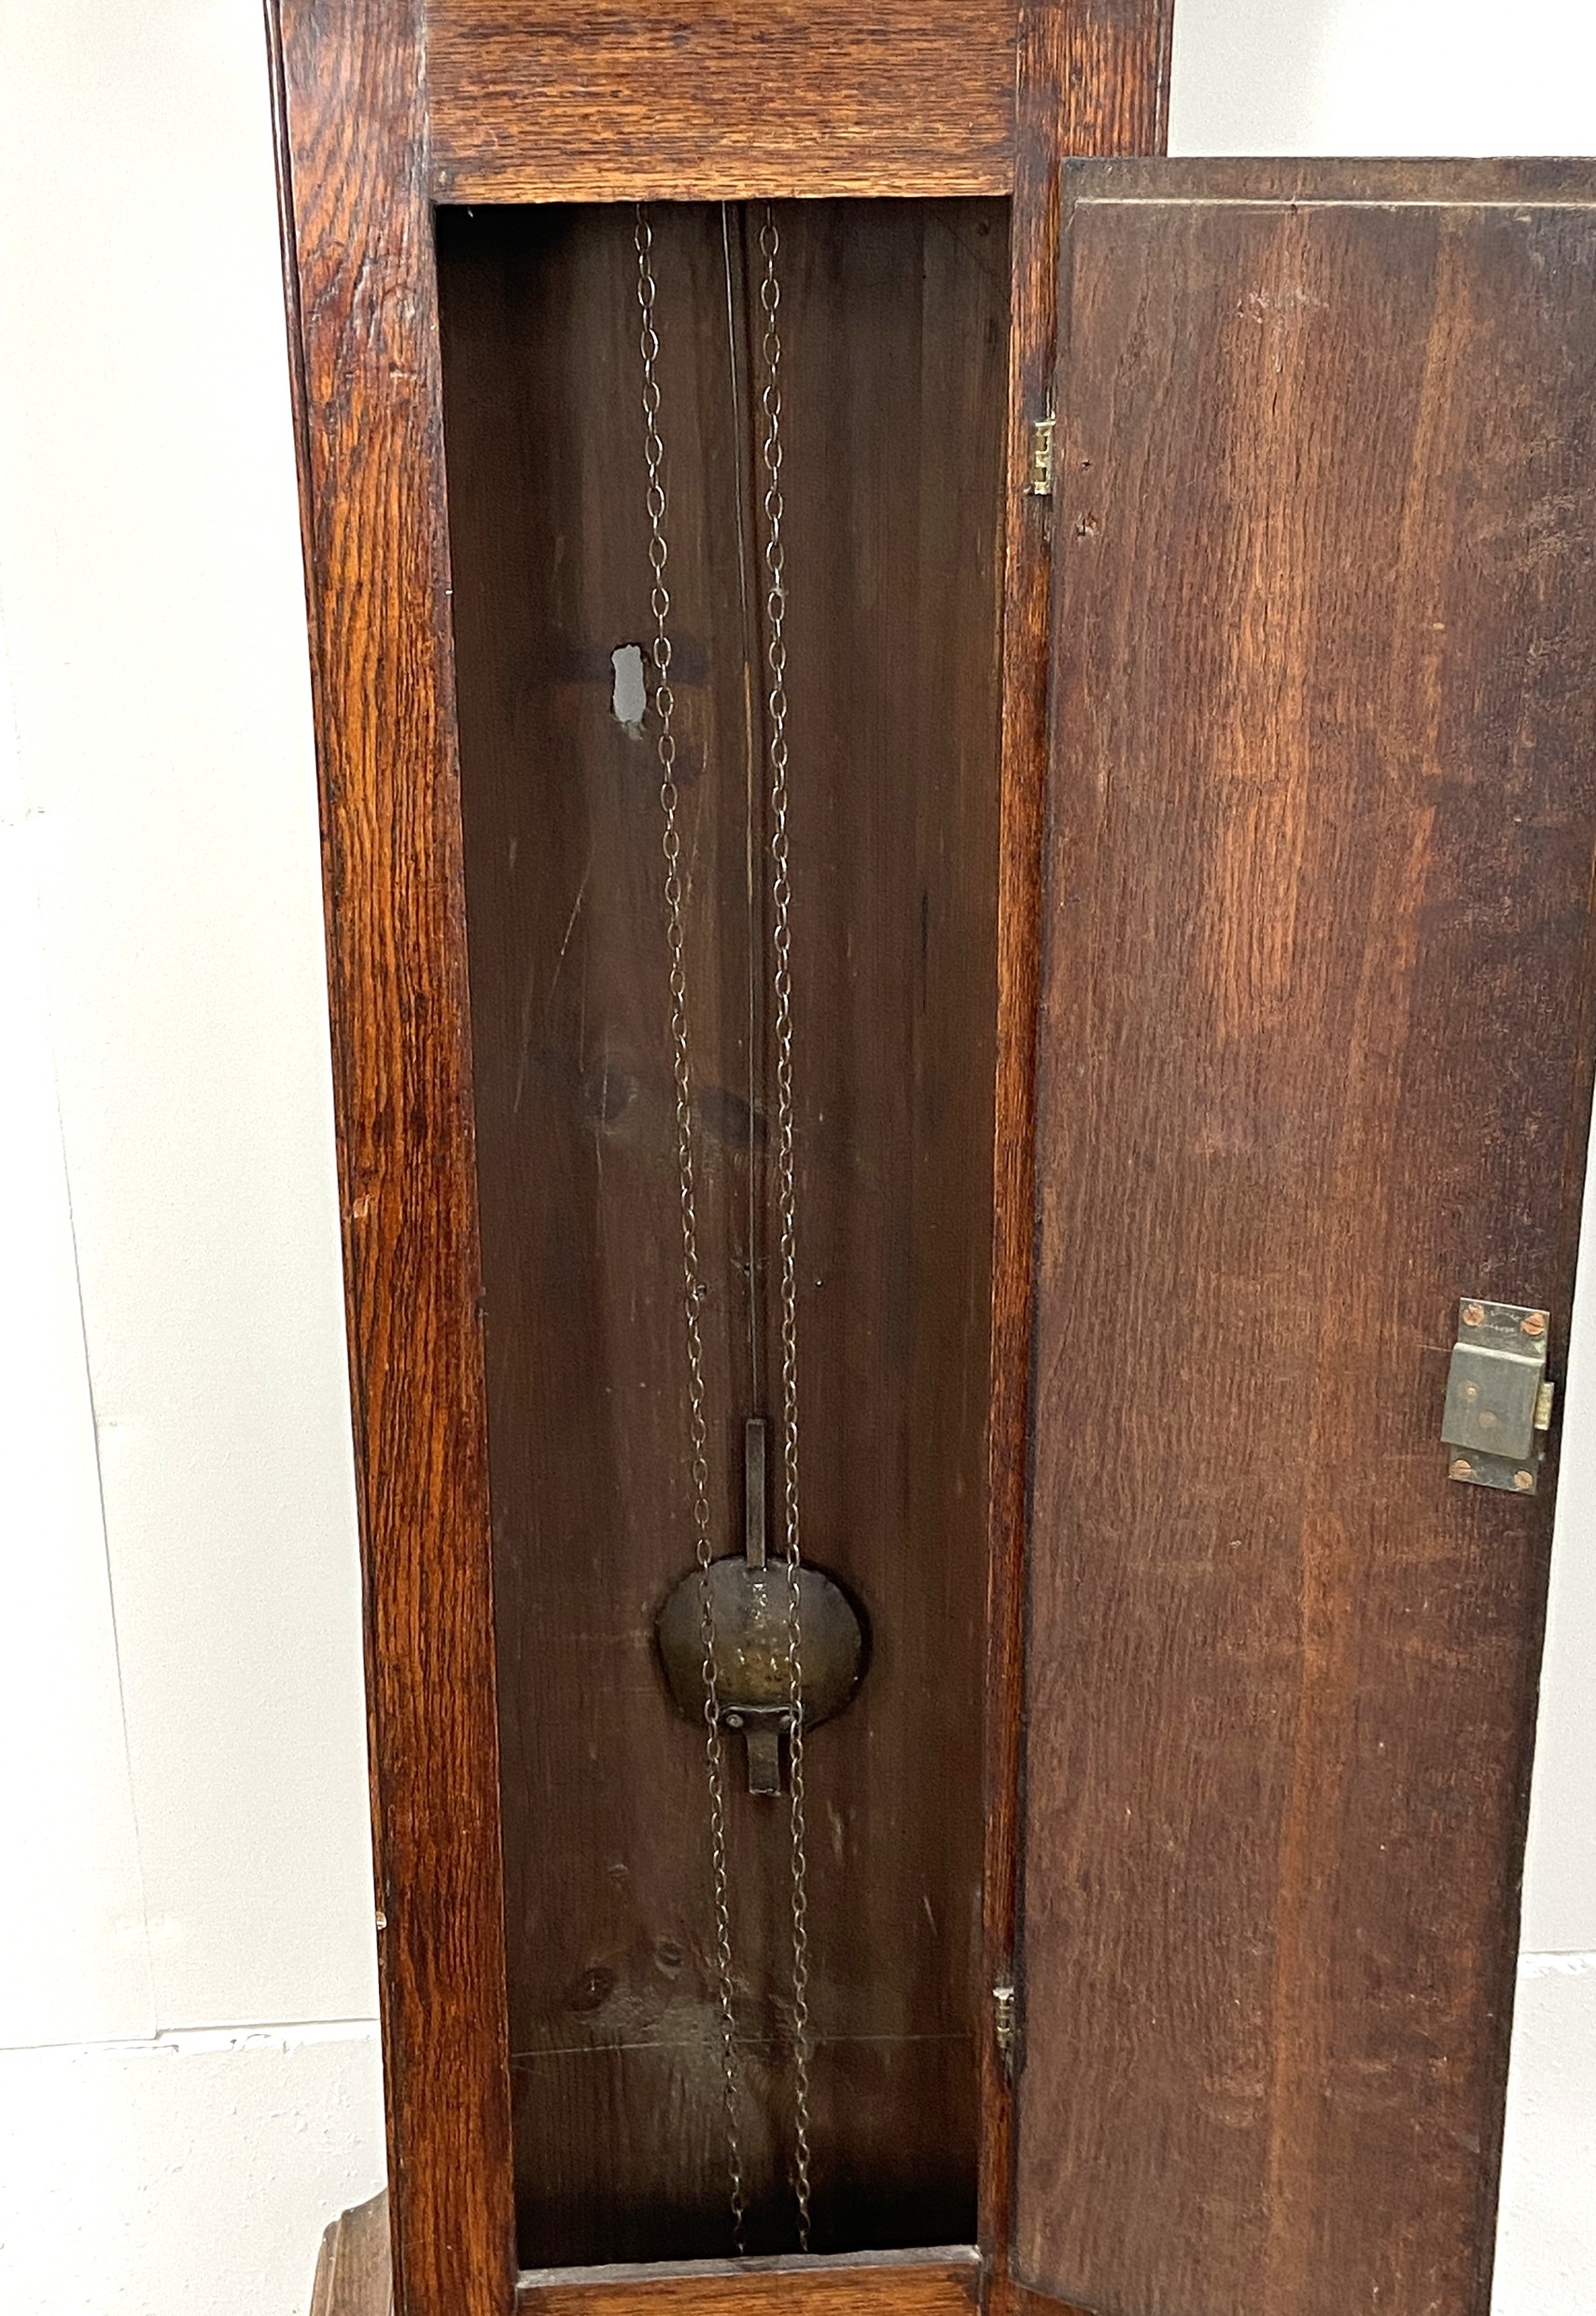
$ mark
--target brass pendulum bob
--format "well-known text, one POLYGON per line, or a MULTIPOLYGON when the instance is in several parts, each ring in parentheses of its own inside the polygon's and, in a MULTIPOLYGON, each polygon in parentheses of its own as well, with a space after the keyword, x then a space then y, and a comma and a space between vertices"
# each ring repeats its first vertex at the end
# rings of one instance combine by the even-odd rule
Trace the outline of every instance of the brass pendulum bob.
MULTIPOLYGON (((711 1597, 717 1699, 721 1726, 745 1736, 749 1793, 775 1796, 782 1791, 780 1738, 791 1727, 788 1652, 792 1578, 785 1561, 768 1562, 766 1548, 765 1419, 752 1416, 745 1425, 745 1547, 742 1554, 711 1562, 707 1571, 691 1570, 675 1584, 656 1620, 659 1649, 674 1699, 683 1713, 697 1722, 705 1714, 703 1584, 707 1581, 711 1597)), ((804 1734, 847 1705, 861 1675, 864 1639, 860 1615, 837 1582, 806 1564, 797 1572, 801 1709, 804 1734)))

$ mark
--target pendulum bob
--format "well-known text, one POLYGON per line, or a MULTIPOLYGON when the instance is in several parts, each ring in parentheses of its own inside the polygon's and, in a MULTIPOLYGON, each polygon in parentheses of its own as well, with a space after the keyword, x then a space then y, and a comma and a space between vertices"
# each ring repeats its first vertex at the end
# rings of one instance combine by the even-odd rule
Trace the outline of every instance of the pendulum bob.
MULTIPOLYGON (((703 1587, 707 1581, 713 1626, 715 1686, 721 1726, 742 1733, 747 1745, 749 1791, 772 1796, 781 1791, 780 1737, 791 1726, 789 1637, 791 1594, 789 1570, 782 1561, 763 1566, 739 1554, 689 1571, 674 1586, 657 1617, 657 1642, 673 1697, 684 1715, 702 1720, 706 1703, 703 1587)), ((860 1681, 865 1651, 861 1617, 835 1580, 807 1565, 798 1574, 800 1707, 805 1733, 846 1706, 860 1681)))

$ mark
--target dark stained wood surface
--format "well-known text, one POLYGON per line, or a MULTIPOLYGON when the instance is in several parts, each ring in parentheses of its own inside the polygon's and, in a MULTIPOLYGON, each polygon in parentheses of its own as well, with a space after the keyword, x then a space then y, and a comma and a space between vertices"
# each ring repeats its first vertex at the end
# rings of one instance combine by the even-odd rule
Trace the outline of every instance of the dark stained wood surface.
POLYGON ((410 7, 351 0, 286 0, 273 26, 284 143, 281 160, 300 429, 329 926, 329 967, 357 1469, 365 1580, 368 1682, 390 2170, 396 2182, 395 2275, 402 2316, 504 2316, 513 2285, 488 1510, 459 831, 434 288, 420 100, 419 24, 410 7))
MULTIPOLYGON (((1040 947, 1043 803, 1046 768, 1048 614, 1052 529, 1049 502, 1028 496, 1032 421, 1051 404, 1056 358, 1060 160, 1067 154, 1161 152, 1165 141, 1171 9, 1160 0, 1106 0, 1068 7, 1048 3, 1020 9, 1015 187, 1012 211, 1000 848, 992 1308, 988 1462, 984 1906, 986 1988, 1014 1982, 1021 1714, 1021 1672, 1034 1221, 1034 1061, 1040 947)), ((982 2040, 980 2239, 987 2265, 986 2300, 992 2316, 1019 2316, 1029 2298, 1010 2278, 1012 2088, 989 2026, 982 2040)))
POLYGON ((666 2311, 668 2316, 965 2316, 976 2305, 980 2268, 973 2248, 904 2254, 862 2254, 826 2260, 796 2257, 776 2262, 700 2262, 671 2268, 643 2266, 523 2275, 516 2304, 523 2316, 633 2316, 640 2309, 666 2311))
POLYGON ((1015 2267, 1031 2284, 1114 2316, 1482 2315, 1487 2305, 1525 1810, 1552 1506, 1452 1484, 1436 1434, 1458 1297, 1467 1292, 1550 1307, 1554 1373, 1563 1356, 1590 1087, 1591 878, 1596 833, 1596 222, 1589 169, 1106 163, 1075 171, 1064 268, 1053 718, 1039 1092, 1038 1261, 1015 2267))
MULTIPOLYGON (((656 759, 612 713, 612 651, 649 636, 633 219, 629 209, 444 214, 441 247, 493 1457, 516 2148, 524 2258, 562 2263, 685 2256, 728 2248, 701 1735, 668 1702, 651 1642, 654 1614, 692 1563, 656 759)), ((872 1628, 865 1685, 809 1748, 817 2248, 939 2242, 973 2235, 979 1981, 983 1550, 998 772, 998 540, 1007 293, 1006 219, 997 204, 806 204, 781 208, 805 1548, 861 1600, 872 1628)), ((714 208, 655 211, 717 1549, 739 1547, 742 1417, 754 1395, 749 1348, 748 755, 763 799, 759 551, 753 494, 745 220, 714 208)), ((792 2243, 788 2134, 786 1812, 733 1793, 734 1929, 751 2094, 744 2124, 755 2193, 753 2248, 792 2243)), ((753 1030, 755 1259, 775 1273, 763 1104, 770 1081, 763 973, 753 1030)))
POLYGON ((577 0, 430 0, 427 52, 436 198, 449 202, 1003 194, 1012 185, 1015 14, 1012 0, 640 0, 634 7, 580 5, 577 0))

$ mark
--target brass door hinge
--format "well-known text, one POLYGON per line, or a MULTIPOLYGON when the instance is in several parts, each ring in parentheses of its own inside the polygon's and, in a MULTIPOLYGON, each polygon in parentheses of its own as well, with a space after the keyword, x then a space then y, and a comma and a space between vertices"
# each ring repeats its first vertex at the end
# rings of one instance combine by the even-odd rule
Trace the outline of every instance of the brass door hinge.
POLYGON ((1050 498, 1054 486, 1054 443, 1056 422, 1054 414, 1050 412, 1032 422, 1029 477, 1027 488, 1029 495, 1050 498))
POLYGON ((1014 2076, 1017 2034, 1016 1993, 1013 1984, 1001 1984, 992 1988, 994 2037, 999 2058, 1005 2075, 1012 2081, 1014 2076))

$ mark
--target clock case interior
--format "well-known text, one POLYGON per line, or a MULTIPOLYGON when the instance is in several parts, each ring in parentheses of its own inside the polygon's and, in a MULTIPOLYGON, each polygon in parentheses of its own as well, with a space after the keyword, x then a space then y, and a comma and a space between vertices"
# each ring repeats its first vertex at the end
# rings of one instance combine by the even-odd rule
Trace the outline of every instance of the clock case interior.
MULTIPOLYGON (((485 1330, 518 2256, 531 2269, 720 2256, 730 2250, 704 1735, 673 1702, 653 1636, 670 1588, 693 1563, 656 709, 637 712, 636 653, 651 638, 635 209, 629 203, 436 211, 485 1330)), ((790 750, 802 1511, 806 1555, 857 1603, 867 1634, 867 1668, 851 1703, 807 1743, 814 2249, 818 2253, 973 2241, 976 2225, 978 2052, 991 2012, 980 1959, 1008 203, 995 198, 778 204, 790 750)), ((777 1411, 760 204, 653 204, 710 1473, 716 1551, 742 1549, 744 1421, 777 1411)), ((730 1883, 749 2251, 793 2250, 790 1850, 786 1801, 746 1790, 741 1746, 728 1741, 730 1883)))

